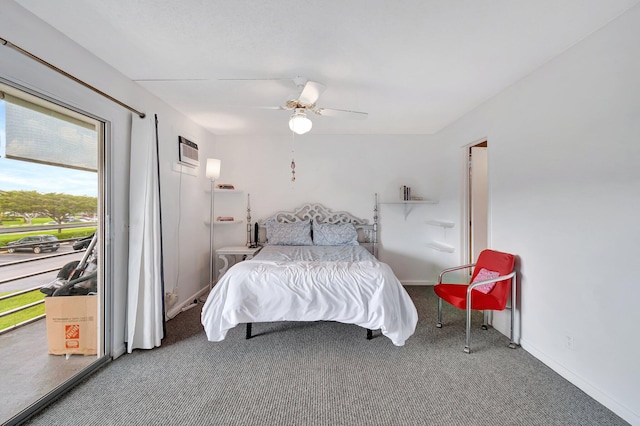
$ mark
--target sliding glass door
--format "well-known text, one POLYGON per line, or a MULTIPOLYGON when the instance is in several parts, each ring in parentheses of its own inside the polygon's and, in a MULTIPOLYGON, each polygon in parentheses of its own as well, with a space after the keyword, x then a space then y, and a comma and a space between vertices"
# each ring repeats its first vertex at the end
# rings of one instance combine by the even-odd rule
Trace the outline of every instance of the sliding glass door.
POLYGON ((50 401, 107 360, 109 338, 105 334, 105 303, 108 293, 105 281, 104 219, 108 210, 105 194, 105 123, 86 112, 71 108, 53 100, 0 81, 0 370, 0 392, 3 396, 0 412, 0 422, 18 423, 50 401))

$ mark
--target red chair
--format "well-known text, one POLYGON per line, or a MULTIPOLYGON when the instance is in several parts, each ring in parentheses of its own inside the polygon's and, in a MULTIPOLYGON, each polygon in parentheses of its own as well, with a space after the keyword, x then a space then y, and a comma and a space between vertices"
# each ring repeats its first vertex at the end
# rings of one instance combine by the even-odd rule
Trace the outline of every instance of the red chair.
POLYGON ((440 275, 438 284, 433 287, 438 299, 438 328, 442 328, 442 300, 446 301, 457 308, 466 310, 466 339, 464 352, 471 353, 470 342, 471 310, 483 310, 483 329, 487 330, 487 310, 505 310, 511 289, 511 303, 510 348, 516 348, 519 343, 514 342, 514 322, 516 306, 516 276, 514 267, 515 257, 511 254, 486 249, 481 252, 476 263, 459 266, 443 270, 440 275), (474 268, 470 283, 464 284, 442 283, 444 275, 455 270, 474 268))

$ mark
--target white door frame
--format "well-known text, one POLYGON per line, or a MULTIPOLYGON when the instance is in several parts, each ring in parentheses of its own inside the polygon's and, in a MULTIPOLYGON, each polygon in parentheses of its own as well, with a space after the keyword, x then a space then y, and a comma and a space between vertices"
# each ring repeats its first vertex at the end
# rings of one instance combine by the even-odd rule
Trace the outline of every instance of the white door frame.
POLYGON ((476 260, 472 253, 472 238, 471 234, 472 206, 471 168, 471 148, 481 145, 487 145, 486 180, 487 187, 486 196, 486 216, 487 220, 486 227, 486 246, 490 247, 490 201, 489 180, 488 163, 489 165, 488 154, 488 147, 487 138, 483 138, 464 146, 462 151, 463 159, 463 177, 462 181, 463 185, 461 206, 462 204, 461 233, 461 241, 462 263, 472 263, 476 260))

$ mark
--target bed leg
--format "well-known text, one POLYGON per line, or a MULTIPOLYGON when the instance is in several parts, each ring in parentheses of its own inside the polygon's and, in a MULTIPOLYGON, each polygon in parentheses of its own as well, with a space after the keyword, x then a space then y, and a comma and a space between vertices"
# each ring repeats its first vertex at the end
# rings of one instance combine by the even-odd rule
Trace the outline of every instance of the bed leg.
POLYGON ((367 340, 369 340, 373 339, 372 329, 371 331, 371 329, 367 329, 367 340))
POLYGON ((250 339, 252 336, 252 323, 247 323, 246 326, 246 339, 250 339))

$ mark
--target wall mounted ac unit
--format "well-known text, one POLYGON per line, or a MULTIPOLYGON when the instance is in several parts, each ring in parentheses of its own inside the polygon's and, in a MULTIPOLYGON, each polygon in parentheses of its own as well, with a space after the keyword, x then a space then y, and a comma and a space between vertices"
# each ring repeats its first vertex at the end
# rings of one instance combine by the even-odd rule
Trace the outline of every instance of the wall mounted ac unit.
POLYGON ((179 136, 179 161, 183 164, 188 165, 192 167, 198 167, 199 165, 198 145, 192 142, 181 136, 179 136))

